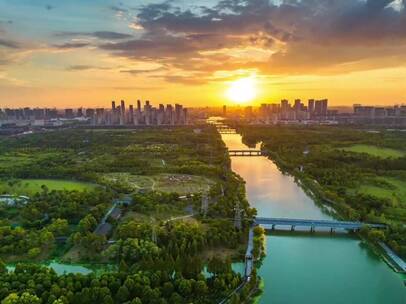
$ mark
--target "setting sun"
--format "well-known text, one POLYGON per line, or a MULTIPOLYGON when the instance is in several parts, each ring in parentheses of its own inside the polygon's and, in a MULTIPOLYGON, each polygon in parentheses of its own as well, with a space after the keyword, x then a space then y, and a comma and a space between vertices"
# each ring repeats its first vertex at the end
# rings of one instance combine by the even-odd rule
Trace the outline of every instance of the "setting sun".
POLYGON ((242 78, 232 82, 230 85, 229 89, 227 91, 227 97, 232 101, 235 103, 245 103, 250 101, 254 99, 256 95, 256 85, 255 80, 252 76, 247 78, 242 78))

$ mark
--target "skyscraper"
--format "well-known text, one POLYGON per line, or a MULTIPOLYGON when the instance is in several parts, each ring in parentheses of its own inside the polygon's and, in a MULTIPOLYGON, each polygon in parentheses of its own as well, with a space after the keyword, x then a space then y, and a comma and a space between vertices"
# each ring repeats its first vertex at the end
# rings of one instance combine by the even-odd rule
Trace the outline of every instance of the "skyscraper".
POLYGON ((127 120, 128 124, 133 124, 134 118, 134 110, 133 105, 130 105, 129 108, 128 118, 127 120))
POLYGON ((125 101, 123 100, 121 100, 120 111, 120 125, 124 125, 126 124, 125 113, 126 113, 125 106, 125 101))
POLYGON ((314 100, 315 99, 309 99, 308 102, 308 113, 311 115, 313 115, 314 111, 314 105, 315 107, 314 100))

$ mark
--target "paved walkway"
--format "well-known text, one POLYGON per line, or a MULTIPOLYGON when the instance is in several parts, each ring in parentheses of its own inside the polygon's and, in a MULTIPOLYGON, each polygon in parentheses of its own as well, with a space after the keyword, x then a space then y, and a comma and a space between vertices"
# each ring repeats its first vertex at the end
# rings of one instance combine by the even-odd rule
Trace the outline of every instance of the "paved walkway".
POLYGON ((386 253, 390 258, 402 271, 402 272, 406 272, 406 262, 404 261, 384 243, 383 242, 379 242, 379 245, 384 249, 386 253))

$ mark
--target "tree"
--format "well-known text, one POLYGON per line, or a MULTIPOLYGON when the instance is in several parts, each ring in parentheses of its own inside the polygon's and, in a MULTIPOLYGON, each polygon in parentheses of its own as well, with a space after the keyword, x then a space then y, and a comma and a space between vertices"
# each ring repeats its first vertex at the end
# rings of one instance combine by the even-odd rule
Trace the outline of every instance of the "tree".
POLYGON ((374 242, 383 241, 385 240, 385 235, 383 231, 374 229, 368 232, 368 238, 374 242))
POLYGON ((118 290, 116 296, 117 301, 120 303, 124 302, 128 300, 130 294, 127 287, 123 285, 118 290))
POLYGON ((28 256, 31 258, 36 258, 41 252, 40 248, 36 247, 35 248, 31 248, 28 252, 28 256))
POLYGON ((162 292, 165 297, 169 297, 173 292, 174 288, 173 284, 170 282, 165 282, 162 288, 162 292))
POLYGON ((58 218, 54 220, 53 221, 47 228, 50 231, 56 236, 63 236, 67 234, 69 229, 69 224, 67 220, 66 219, 62 219, 58 218))
POLYGON ((191 282, 185 279, 181 279, 178 285, 178 290, 182 296, 187 297, 191 294, 192 290, 191 282))
POLYGON ((8 271, 5 263, 4 263, 2 259, 0 259, 0 274, 5 273, 9 272, 8 271))
POLYGON ((83 218, 79 223, 79 228, 83 233, 92 231, 96 228, 97 224, 97 222, 95 218, 90 214, 89 214, 83 218))
POLYGON ((23 292, 21 296, 19 296, 15 293, 12 293, 4 299, 1 303, 2 304, 39 304, 42 302, 41 301, 38 297, 27 292, 23 292))
POLYGON ((240 304, 240 299, 237 293, 234 293, 231 298, 230 300, 230 304, 240 304))
POLYGON ((197 295, 199 296, 203 296, 208 293, 208 288, 206 282, 202 280, 198 280, 195 284, 194 290, 197 295))

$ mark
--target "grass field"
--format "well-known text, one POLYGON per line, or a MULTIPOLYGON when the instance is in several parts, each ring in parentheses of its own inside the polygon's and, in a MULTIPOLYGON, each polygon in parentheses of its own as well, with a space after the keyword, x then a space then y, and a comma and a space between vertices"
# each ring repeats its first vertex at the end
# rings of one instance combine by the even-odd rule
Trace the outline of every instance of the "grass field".
POLYGON ((388 186, 382 185, 376 185, 372 183, 367 183, 363 184, 358 188, 357 192, 371 195, 382 198, 387 198, 391 200, 394 200, 406 207, 406 181, 391 177, 380 177, 375 180, 384 182, 390 185, 388 186))
POLYGON ((74 190, 79 191, 92 190, 97 186, 94 184, 82 182, 65 180, 45 179, 17 179, 19 180, 0 181, 0 193, 14 194, 19 195, 27 195, 29 196, 41 191, 42 191, 42 185, 46 185, 50 191, 53 190, 64 190, 72 191, 74 190))
POLYGON ((350 152, 361 153, 366 153, 370 155, 382 158, 397 158, 402 157, 406 155, 406 153, 402 151, 388 148, 386 148, 370 145, 356 144, 358 145, 354 145, 340 149, 342 150, 350 152))
POLYGON ((119 183, 124 185, 132 191, 136 191, 142 189, 164 192, 175 192, 182 195, 191 193, 195 193, 209 190, 210 186, 215 183, 211 180, 204 177, 192 175, 178 174, 161 174, 148 176, 134 175, 127 173, 111 173, 103 175, 103 179, 107 182, 119 183))

